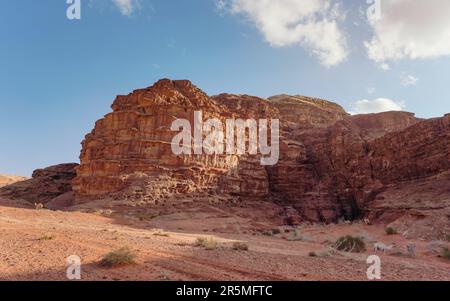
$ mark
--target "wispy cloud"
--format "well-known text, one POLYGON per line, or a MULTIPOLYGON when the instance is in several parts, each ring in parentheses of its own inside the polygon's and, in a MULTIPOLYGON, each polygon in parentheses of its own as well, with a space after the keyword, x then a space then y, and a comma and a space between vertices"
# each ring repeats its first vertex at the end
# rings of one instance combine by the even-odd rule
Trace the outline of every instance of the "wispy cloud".
POLYGON ((122 15, 129 16, 133 14, 133 12, 134 12, 141 7, 140 2, 139 0, 112 0, 113 2, 117 7, 120 11, 122 15))
POLYGON ((216 0, 216 5, 219 10, 225 10, 231 14, 243 16, 249 21, 254 24, 264 37, 266 41, 274 47, 283 47, 295 45, 299 45, 307 50, 320 61, 323 65, 328 67, 337 65, 343 62, 348 56, 348 50, 346 37, 339 25, 345 18, 345 14, 339 5, 333 4, 333 0, 278 0, 274 1, 260 0, 216 0))
POLYGON ((402 73, 401 78, 401 82, 402 86, 407 86, 416 85, 419 80, 418 78, 410 74, 408 74, 402 73))

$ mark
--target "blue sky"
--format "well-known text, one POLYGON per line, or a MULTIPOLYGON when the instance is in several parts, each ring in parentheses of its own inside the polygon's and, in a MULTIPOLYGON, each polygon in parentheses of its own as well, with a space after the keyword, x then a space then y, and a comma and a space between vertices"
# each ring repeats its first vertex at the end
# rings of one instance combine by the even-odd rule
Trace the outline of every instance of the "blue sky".
POLYGON ((68 20, 66 14, 68 5, 65 0, 2 0, 0 14, 0 173, 30 175, 34 169, 65 162, 77 162, 82 138, 93 129, 95 121, 111 111, 110 106, 117 94, 126 94, 134 89, 149 86, 160 78, 189 79, 210 95, 224 92, 249 94, 264 97, 282 93, 316 96, 337 102, 353 113, 396 108, 414 112, 420 117, 436 117, 450 112, 450 67, 449 0, 432 0, 429 7, 410 7, 411 0, 402 0, 400 4, 390 3, 382 10, 383 22, 367 21, 365 10, 369 7, 365 0, 340 1, 326 0, 284 0, 268 1, 242 0, 81 0, 81 20, 68 20))

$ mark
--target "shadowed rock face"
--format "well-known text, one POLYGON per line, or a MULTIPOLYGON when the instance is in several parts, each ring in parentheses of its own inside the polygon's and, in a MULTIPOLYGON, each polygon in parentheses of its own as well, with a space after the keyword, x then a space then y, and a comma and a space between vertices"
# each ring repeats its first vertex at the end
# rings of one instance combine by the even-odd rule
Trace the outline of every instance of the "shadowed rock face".
POLYGON ((48 208, 56 207, 60 208, 72 205, 74 199, 72 189, 72 181, 76 175, 75 169, 78 164, 74 163, 62 164, 34 171, 31 179, 26 179, 0 188, 0 196, 8 199, 26 201, 31 205, 35 203, 42 203, 48 208))
POLYGON ((197 193, 237 196, 243 201, 250 198, 276 202, 283 208, 281 213, 286 219, 286 223, 296 223, 303 220, 332 222, 341 217, 356 218, 368 213, 377 196, 392 185, 434 176, 449 170, 449 150, 450 116, 428 120, 416 119, 412 113, 398 112, 351 116, 338 105, 327 101, 308 97, 280 95, 267 100, 251 96, 226 94, 210 97, 188 81, 161 80, 151 87, 137 90, 126 96, 118 96, 112 106, 113 111, 97 122, 94 129, 84 140, 73 188, 78 202, 86 202, 107 196, 122 199, 140 200, 150 204, 158 203, 165 197, 176 195, 188 196, 197 193), (189 119, 193 125, 193 111, 203 111, 203 119, 216 118, 222 121, 228 118, 280 119, 281 124, 280 159, 277 165, 266 167, 260 166, 259 156, 215 155, 191 155, 175 156, 171 150, 171 141, 175 133, 169 130, 172 123, 176 118, 189 119))

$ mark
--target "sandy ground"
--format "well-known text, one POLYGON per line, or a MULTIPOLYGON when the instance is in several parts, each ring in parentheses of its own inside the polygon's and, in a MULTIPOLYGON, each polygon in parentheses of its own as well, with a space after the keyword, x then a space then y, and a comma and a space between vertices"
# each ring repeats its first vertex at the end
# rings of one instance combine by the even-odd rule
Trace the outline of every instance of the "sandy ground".
MULTIPOLYGON (((244 224, 246 220, 239 220, 223 213, 205 212, 194 212, 157 217, 148 221, 122 219, 90 213, 68 212, 17 208, 5 206, 0 201, 0 280, 66 280, 66 257, 77 254, 82 260, 82 280, 366 280, 367 257, 375 252, 369 247, 378 240, 387 243, 397 242, 398 250, 404 251, 408 242, 399 235, 388 236, 384 233, 383 226, 369 226, 360 224, 346 225, 306 225, 297 231, 303 236, 303 241, 290 241, 285 238, 292 234, 291 229, 283 228, 280 234, 268 236, 252 231, 242 231, 232 225, 244 224), (361 254, 337 253, 324 257, 312 257, 308 255, 312 251, 320 252, 328 248, 327 243, 345 234, 360 235, 366 238, 369 251, 361 254), (117 268, 103 268, 98 263, 106 253, 122 247, 128 247, 137 255, 136 264, 117 268), (219 242, 219 247, 213 251, 194 246, 196 238, 212 236, 219 242), (232 245, 236 240, 248 243, 249 251, 234 251, 232 245)), ((378 253, 382 261, 382 280, 450 280, 450 262, 438 257, 429 250, 429 242, 415 241, 417 252, 416 258, 409 258, 394 252, 387 254, 378 253)))

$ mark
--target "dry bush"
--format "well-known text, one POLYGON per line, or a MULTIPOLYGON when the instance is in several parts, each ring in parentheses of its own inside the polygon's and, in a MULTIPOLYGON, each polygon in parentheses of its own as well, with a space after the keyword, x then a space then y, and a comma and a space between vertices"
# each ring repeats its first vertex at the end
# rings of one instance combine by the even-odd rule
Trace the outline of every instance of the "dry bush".
POLYGON ((447 248, 443 248, 441 256, 445 259, 450 260, 450 249, 446 247, 447 248))
POLYGON ((245 242, 234 242, 233 245, 233 250, 248 251, 249 248, 247 243, 245 242))
POLYGON ((386 234, 389 235, 393 235, 397 234, 397 230, 395 228, 391 227, 387 227, 385 230, 386 234))
POLYGON ((365 251, 366 249, 365 244, 362 238, 358 237, 354 237, 350 235, 340 237, 336 242, 334 246, 337 250, 347 252, 360 253, 365 251))
POLYGON ((295 229, 293 234, 292 236, 285 238, 289 241, 296 241, 309 242, 313 242, 314 240, 309 237, 310 236, 302 235, 298 229, 295 229))
POLYGON ((212 237, 204 238, 206 237, 198 237, 194 244, 197 247, 202 247, 206 249, 207 250, 213 250, 218 248, 218 242, 212 237))
POLYGON ((44 241, 53 240, 54 238, 54 236, 53 235, 49 235, 47 234, 43 236, 38 239, 40 241, 44 241))
POLYGON ((100 263, 101 266, 108 267, 115 267, 128 265, 136 263, 135 262, 135 258, 136 256, 130 249, 126 248, 120 248, 105 255, 102 259, 100 263))
POLYGON ((169 234, 164 232, 160 230, 153 233, 154 236, 166 237, 169 237, 169 234))

